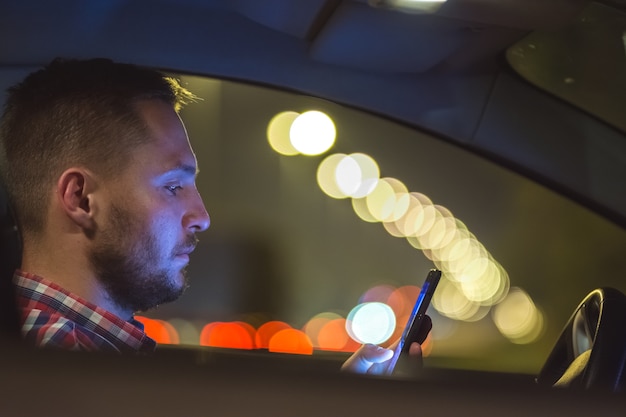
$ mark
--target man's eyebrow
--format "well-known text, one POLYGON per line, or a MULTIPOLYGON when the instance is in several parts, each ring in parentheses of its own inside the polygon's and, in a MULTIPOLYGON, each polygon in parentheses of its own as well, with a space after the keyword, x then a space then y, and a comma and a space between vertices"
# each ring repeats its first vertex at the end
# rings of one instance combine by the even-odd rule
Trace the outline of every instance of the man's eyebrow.
POLYGON ((191 176, 195 176, 199 173, 199 169, 194 165, 184 164, 180 164, 176 166, 163 173, 162 176, 180 173, 191 176))

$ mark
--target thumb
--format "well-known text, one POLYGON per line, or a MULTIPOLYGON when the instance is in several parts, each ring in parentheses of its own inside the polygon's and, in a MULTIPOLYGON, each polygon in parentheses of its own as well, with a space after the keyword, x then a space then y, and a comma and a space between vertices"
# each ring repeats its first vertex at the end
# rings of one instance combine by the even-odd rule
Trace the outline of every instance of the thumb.
POLYGON ((393 355, 393 351, 373 344, 364 344, 343 364, 342 369, 343 370, 359 373, 367 373, 370 368, 373 364, 380 363, 389 360, 393 355))

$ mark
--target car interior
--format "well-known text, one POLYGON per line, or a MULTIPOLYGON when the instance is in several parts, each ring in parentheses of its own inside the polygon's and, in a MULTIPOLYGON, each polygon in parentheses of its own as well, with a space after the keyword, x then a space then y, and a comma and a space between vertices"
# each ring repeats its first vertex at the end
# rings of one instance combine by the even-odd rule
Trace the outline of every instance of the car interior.
MULTIPOLYGON (((174 327, 176 338, 163 342, 153 356, 135 357, 36 350, 21 344, 11 276, 20 263, 20 235, 0 183, 0 361, 5 370, 1 385, 7 400, 0 410, 38 415, 69 394, 73 405, 67 413, 176 415, 194 413, 281 415, 379 415, 383 413, 554 415, 618 414, 624 407, 626 352, 626 258, 626 116, 626 0, 544 0, 282 0, 117 0, 105 2, 5 0, 0 6, 0 103, 6 89, 56 57, 84 58, 101 57, 156 68, 176 78, 201 98, 180 111, 201 168, 197 183, 213 222, 190 259, 190 290, 178 301, 140 314, 147 322, 174 327), (340 366, 362 341, 348 327, 362 306, 383 300, 394 309, 393 298, 411 299, 432 267, 443 269, 444 276, 429 310, 433 323, 421 373, 410 379, 341 373, 340 366), (309 153, 277 142, 279 134, 294 130, 299 117, 318 112, 332 121, 333 140, 325 150, 309 153), (347 194, 335 170, 332 185, 323 170, 364 163, 374 172, 367 193, 388 189, 402 214, 379 217, 374 208, 385 208, 356 186, 347 194), (276 323, 308 334, 312 351, 302 354, 259 344, 262 324, 276 323), (207 342, 210 331, 225 323, 254 327, 256 347, 207 342), (405 233, 403 219, 419 206, 429 208, 447 233, 405 233), (311 336, 314 322, 338 324, 352 339, 324 344, 320 328, 311 336), (463 237, 456 245, 474 244, 462 272, 451 235, 463 237), (493 281, 472 287, 462 278, 476 269, 493 281), (94 391, 125 401, 94 402, 94 391), (45 387, 36 401, 32 401, 32 386, 45 387)), ((383 339, 370 339, 387 347, 396 338, 407 317, 396 314, 383 339)), ((359 165, 362 186, 366 169, 359 165)))

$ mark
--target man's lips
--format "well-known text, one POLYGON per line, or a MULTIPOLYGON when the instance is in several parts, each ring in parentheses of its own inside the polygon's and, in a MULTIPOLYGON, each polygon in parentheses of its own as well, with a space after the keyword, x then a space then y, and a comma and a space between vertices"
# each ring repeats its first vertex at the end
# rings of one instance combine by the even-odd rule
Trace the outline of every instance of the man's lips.
POLYGON ((176 255, 176 259, 179 259, 188 262, 189 260, 189 255, 183 253, 181 254, 176 255))
POLYGON ((179 252, 175 255, 178 257, 186 257, 188 258, 190 254, 194 251, 195 248, 190 248, 179 252))
POLYGON ((189 255, 195 250, 198 240, 194 237, 189 239, 188 239, 183 246, 180 246, 175 256, 178 257, 189 259, 189 255))

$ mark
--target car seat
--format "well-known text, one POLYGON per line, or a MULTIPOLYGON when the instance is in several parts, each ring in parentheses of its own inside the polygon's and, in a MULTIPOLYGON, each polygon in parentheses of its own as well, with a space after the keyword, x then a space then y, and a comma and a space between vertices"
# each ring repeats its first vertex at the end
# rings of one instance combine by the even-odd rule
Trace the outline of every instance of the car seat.
POLYGON ((20 265, 21 257, 21 246, 18 229, 14 220, 10 206, 4 186, 0 182, 0 338, 14 340, 19 339, 20 326, 14 291, 12 283, 12 277, 15 270, 20 265))

